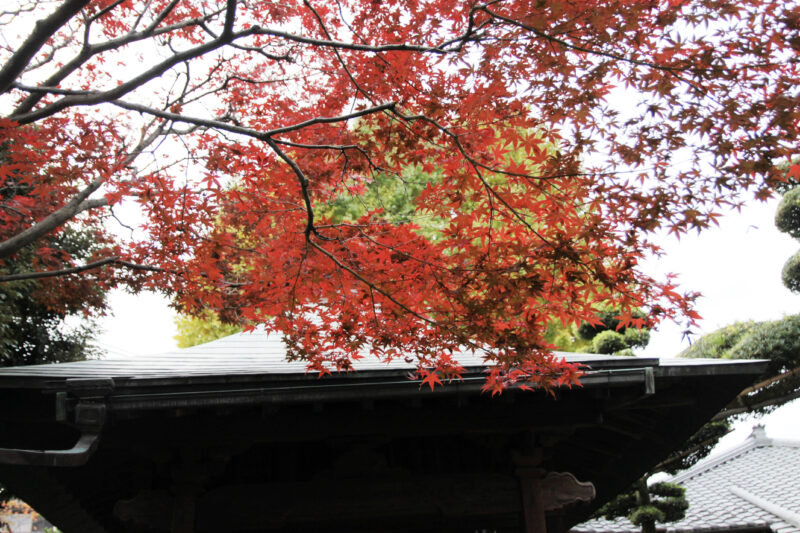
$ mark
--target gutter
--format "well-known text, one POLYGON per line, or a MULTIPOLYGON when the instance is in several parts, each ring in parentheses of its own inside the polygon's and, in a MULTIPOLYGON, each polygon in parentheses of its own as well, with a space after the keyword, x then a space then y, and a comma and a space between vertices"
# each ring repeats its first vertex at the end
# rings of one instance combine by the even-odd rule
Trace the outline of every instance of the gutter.
MULTIPOLYGON (((457 382, 431 390, 423 390, 419 381, 401 380, 352 382, 306 385, 277 385, 244 389, 238 388, 195 390, 173 392, 125 393, 124 386, 117 386, 112 378, 94 379, 69 379, 65 382, 67 391, 60 391, 55 394, 57 422, 70 423, 70 415, 74 413, 74 423, 82 434, 71 449, 32 449, 0 448, 0 464, 27 465, 53 467, 71 467, 84 465, 97 448, 108 413, 195 407, 298 404, 335 400, 363 400, 418 397, 422 394, 436 397, 480 393, 486 379, 482 376, 468 376, 457 382)), ((581 379, 581 387, 606 387, 642 385, 642 398, 656 393, 653 367, 642 368, 589 371, 581 379)))

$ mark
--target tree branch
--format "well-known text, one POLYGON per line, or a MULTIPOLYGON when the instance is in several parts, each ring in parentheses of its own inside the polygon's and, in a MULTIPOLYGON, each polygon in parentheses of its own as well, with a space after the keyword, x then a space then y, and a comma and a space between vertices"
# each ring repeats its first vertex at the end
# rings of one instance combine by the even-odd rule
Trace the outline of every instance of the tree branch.
POLYGON ((89 199, 84 201, 79 205, 78 209, 78 213, 97 208, 101 207, 105 207, 109 205, 107 200, 104 196, 103 198, 89 199))
MULTIPOLYGON (((40 84, 44 87, 54 87, 58 85, 68 76, 79 68, 90 58, 101 53, 119 48, 125 45, 204 22, 219 14, 223 10, 219 10, 207 15, 160 28, 156 28, 174 8, 180 0, 174 0, 163 9, 147 27, 140 32, 132 32, 122 37, 94 45, 84 46, 76 56, 66 63, 49 77, 40 84)), ((34 91, 17 87, 34 93, 25 98, 13 112, 17 115, 21 115, 30 111, 42 98, 46 94, 52 91, 34 91)), ((66 92, 57 94, 71 94, 66 92)))
POLYGON ((0 72, 0 94, 5 93, 22 72, 36 54, 51 36, 55 33, 84 7, 88 4, 90 0, 65 0, 58 9, 49 16, 37 22, 33 31, 19 49, 10 58, 0 72))
MULTIPOLYGON (((204 55, 209 52, 222 47, 236 39, 252 33, 251 29, 237 34, 223 32, 220 37, 206 43, 175 54, 139 75, 107 91, 99 92, 88 92, 83 95, 73 95, 62 98, 37 110, 21 114, 12 114, 11 118, 22 124, 27 124, 43 119, 69 107, 94 105, 116 100, 154 79, 157 78, 176 65, 204 55)), ((236 0, 228 0, 229 15, 232 9, 231 5, 235 6, 236 0)), ((226 25, 228 19, 226 14, 226 25)))
POLYGON ((314 224, 314 216, 313 205, 308 190, 309 182, 307 177, 297 163, 282 150, 278 146, 272 139, 267 139, 266 142, 275 153, 285 162, 290 166, 299 179, 300 184, 307 215, 307 222, 305 230, 306 239, 308 240, 310 233, 314 232, 318 237, 323 238, 316 231, 314 224))
POLYGON ((391 109, 398 103, 392 102, 368 108, 344 115, 329 117, 319 117, 299 123, 261 132, 255 129, 226 123, 218 120, 199 118, 157 109, 143 105, 120 100, 115 100, 110 103, 121 108, 150 115, 175 122, 180 122, 229 132, 265 141, 270 137, 302 129, 313 125, 337 123, 391 109))
POLYGON ((0 275, 0 283, 5 282, 48 278, 56 277, 88 271, 112 264, 118 265, 135 270, 141 270, 153 272, 161 272, 163 269, 151 266, 138 264, 122 260, 117 256, 113 256, 82 265, 63 269, 48 271, 31 272, 16 274, 4 275, 0 275))
POLYGON ((86 208, 82 206, 84 201, 94 192, 102 186, 103 180, 97 178, 62 207, 49 215, 36 224, 0 243, 0 259, 11 255, 57 228, 86 208))
POLYGON ((534 27, 516 20, 509 18, 492 11, 486 6, 479 8, 491 17, 530 32, 537 36, 558 44, 571 50, 609 58, 615 60, 668 72, 683 71, 688 70, 688 67, 682 68, 660 65, 650 62, 635 59, 611 52, 607 52, 573 44, 537 29, 534 27))
POLYGON ((755 411, 759 409, 773 405, 782 405, 800 397, 800 391, 797 391, 792 394, 781 396, 763 401, 756 404, 747 405, 740 407, 725 409, 716 414, 710 421, 718 421, 723 420, 731 416, 755 411))
POLYGON ((736 398, 740 398, 750 393, 754 392, 767 386, 779 382, 796 375, 800 375, 800 366, 788 372, 780 374, 764 380, 749 387, 743 390, 736 398))

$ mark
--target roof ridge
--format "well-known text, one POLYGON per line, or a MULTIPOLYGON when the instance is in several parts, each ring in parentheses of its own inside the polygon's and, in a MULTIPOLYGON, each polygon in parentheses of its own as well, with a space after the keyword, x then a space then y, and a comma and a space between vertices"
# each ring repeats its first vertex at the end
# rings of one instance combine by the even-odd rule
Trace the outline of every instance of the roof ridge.
POLYGON ((772 441, 771 446, 787 447, 795 447, 800 448, 800 440, 790 439, 779 438, 775 439, 771 439, 772 441))
POLYGON ((785 508, 768 500, 750 492, 736 485, 732 485, 727 488, 729 492, 755 506, 769 513, 777 518, 794 526, 800 527, 800 514, 785 508))
POLYGON ((760 447, 769 446, 771 443, 766 443, 762 440, 753 439, 748 437, 748 439, 731 449, 716 456, 709 457, 702 460, 687 470, 674 476, 670 481, 674 483, 682 483, 688 480, 703 474, 710 470, 714 469, 718 466, 760 447))
POLYGON ((784 439, 777 439, 768 437, 766 433, 764 425, 759 423, 753 426, 751 433, 748 438, 738 445, 719 455, 706 458, 687 470, 674 476, 671 481, 675 483, 681 483, 703 474, 727 462, 758 448, 767 447, 785 447, 800 448, 800 440, 784 439))

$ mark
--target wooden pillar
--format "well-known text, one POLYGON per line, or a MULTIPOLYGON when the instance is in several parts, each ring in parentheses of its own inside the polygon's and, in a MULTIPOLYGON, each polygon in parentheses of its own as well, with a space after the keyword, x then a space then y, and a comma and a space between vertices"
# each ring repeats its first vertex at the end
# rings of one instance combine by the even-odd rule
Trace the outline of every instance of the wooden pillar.
POLYGON ((183 485, 174 487, 174 492, 172 516, 170 533, 195 533, 195 528, 196 507, 197 493, 196 487, 189 485, 183 485))
POLYGON ((197 510, 197 501, 206 480, 208 467, 208 460, 196 449, 182 449, 172 468, 173 484, 171 488, 173 499, 170 533, 195 533, 195 525, 197 510))
POLYGON ((542 495, 542 479, 544 474, 544 470, 536 468, 523 468, 516 471, 520 479, 522 498, 523 516, 524 520, 523 533, 547 533, 546 520, 546 511, 542 495))

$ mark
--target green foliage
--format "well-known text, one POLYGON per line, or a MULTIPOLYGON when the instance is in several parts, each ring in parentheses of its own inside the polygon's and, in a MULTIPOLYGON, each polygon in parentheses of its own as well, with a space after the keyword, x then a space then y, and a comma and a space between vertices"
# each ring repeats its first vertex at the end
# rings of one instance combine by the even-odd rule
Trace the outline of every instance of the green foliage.
MULTIPOLYGON (((650 337, 648 329, 631 327, 624 328, 620 327, 621 322, 619 318, 620 312, 613 309, 605 309, 596 314, 601 323, 594 325, 584 322, 576 329, 578 338, 588 343, 590 349, 593 353, 604 354, 633 355, 633 348, 645 348, 649 342, 650 337)), ((645 314, 638 310, 633 316, 637 318, 645 318, 645 314)))
POLYGON ((649 486, 650 495, 665 498, 682 498, 685 494, 685 488, 678 484, 667 482, 658 482, 649 486))
POLYGON ((657 507, 650 505, 635 508, 628 516, 628 518, 634 525, 643 526, 649 522, 664 522, 666 518, 664 513, 657 507))
POLYGON ((205 343, 243 331, 241 326, 224 322, 212 310, 206 309, 201 317, 197 317, 182 315, 176 318, 176 325, 178 332, 175 338, 178 342, 178 347, 183 348, 189 347, 205 343))
POLYGON ((651 496, 651 500, 654 504, 663 514, 664 518, 659 521, 664 522, 672 522, 677 521, 685 517, 685 513, 689 506, 685 496, 686 489, 682 486, 677 484, 666 482, 658 482, 648 486, 651 496))
MULTIPOLYGON (((574 326, 564 327, 560 324, 551 324, 547 333, 546 340, 557 346, 559 350, 574 352, 589 352, 601 354, 633 355, 633 349, 646 347, 650 339, 649 329, 631 327, 619 329, 620 321, 617 317, 620 313, 611 309, 605 309, 596 314, 601 323, 594 325, 584 322, 578 327, 574 326)), ((638 311, 633 314, 637 318, 646 318, 644 312, 638 311)))
POLYGON ((782 279, 784 286, 793 292, 800 293, 800 252, 797 252, 786 261, 782 270, 782 279))
POLYGON ((704 336, 679 355, 679 357, 700 357, 734 359, 769 359, 770 363, 767 374, 773 375, 800 367, 800 315, 792 315, 776 321, 735 323, 704 336))
MULTIPOLYGON (((800 188, 795 180, 779 185, 784 195, 776 211, 775 220, 776 227, 781 231, 787 233, 795 239, 800 239, 800 188)), ((800 293, 800 252, 797 252, 786 261, 782 270, 782 280, 785 286, 793 292, 800 293)))
POLYGON ((569 325, 565 327, 560 323, 551 323, 548 327, 545 337, 546 341, 556 346, 558 350, 569 352, 587 352, 591 351, 591 342, 583 339, 578 335, 577 328, 574 324, 569 325))
POLYGON ((593 352, 600 354, 613 354, 627 348, 625 337, 621 334, 612 330, 605 330, 594 336, 592 343, 593 352))
MULTIPOLYGON (((424 189, 429 185, 436 185, 442 180, 442 169, 425 170, 422 165, 409 165, 399 175, 380 172, 373 174, 369 180, 354 184, 325 205, 316 206, 316 210, 321 218, 327 218, 332 224, 354 222, 368 213, 381 210, 378 218, 394 225, 403 224, 412 224, 417 226, 417 233, 432 241, 437 240, 448 223, 448 220, 432 216, 417 207, 416 200, 424 189)), ((503 153, 503 158, 532 174, 536 174, 538 167, 531 159, 526 150, 503 138, 500 133, 496 131, 494 143, 503 153)), ((487 183, 497 189, 520 187, 518 185, 510 185, 507 177, 500 173, 487 172, 484 177, 487 183)), ((534 128, 520 131, 522 137, 533 139, 542 137, 534 128)), ((557 152, 556 146, 549 141, 539 147, 553 154, 557 152)), ((471 200, 464 200, 461 210, 467 213, 476 206, 471 200)), ((359 123, 359 128, 369 132, 370 124, 366 120, 359 123)), ((537 220, 529 220, 529 224, 536 225, 537 220)), ((537 195, 539 191, 527 191, 537 195)))
POLYGON ((792 315, 776 321, 763 322, 756 325, 751 332, 731 348, 728 358, 735 359, 769 359, 770 363, 767 371, 767 375, 776 375, 800 367, 800 315, 792 315))
POLYGON ((652 531, 656 522, 665 523, 677 521, 684 517, 689 504, 685 496, 685 488, 676 484, 664 482, 659 482, 648 486, 644 478, 639 480, 627 491, 620 494, 601 508, 597 514, 611 520, 620 517, 627 517, 633 524, 642 527, 643 531, 652 531))
POLYGON ((327 219, 332 223, 354 222, 368 213, 381 209, 381 218, 392 224, 414 224, 419 228, 418 233, 432 240, 436 239, 444 226, 444 221, 417 212, 415 200, 429 183, 436 183, 442 178, 438 172, 428 173, 424 172, 421 167, 409 167, 399 176, 382 173, 376 174, 372 180, 366 184, 363 194, 356 195, 346 191, 326 205, 319 206, 317 210, 320 216, 327 219))
POLYGON ((719 329, 700 338, 689 347, 678 355, 678 357, 693 358, 728 358, 731 348, 744 336, 750 333, 757 323, 749 320, 748 322, 738 322, 719 329))
MULTIPOLYGON (((594 325, 584 322, 577 329, 578 336, 582 339, 592 342, 592 350, 596 353, 610 354, 637 347, 645 347, 649 342, 649 330, 645 328, 637 328, 633 327, 621 328, 619 319, 620 311, 613 309, 603 309, 596 314, 600 323, 594 325), (621 346, 618 338, 606 332, 618 333, 623 338, 621 346), (598 342, 596 338, 602 334, 604 338, 598 342)), ((645 314, 639 310, 633 313, 634 318, 646 318, 645 314)))
MULTIPOLYGON (((648 328, 619 328, 620 320, 616 317, 621 313, 612 309, 603 309, 596 314, 601 323, 594 325, 584 322, 577 326, 570 326, 566 328, 558 324, 552 324, 548 329, 546 340, 557 346, 560 350, 572 352, 589 352, 601 354, 634 355, 633 348, 645 348, 649 342, 650 336, 648 328)), ((637 318, 646 318, 644 312, 638 311, 633 314, 637 318)))
POLYGON ((785 193, 777 209, 775 217, 775 226, 782 232, 787 233, 795 239, 800 239, 800 188, 796 187, 785 193))
POLYGON ((602 516, 608 520, 612 520, 619 517, 626 517, 637 507, 637 496, 635 491, 632 489, 630 490, 619 494, 613 499, 600 508, 597 515, 602 516))
MULTIPOLYGON (((85 283, 80 285, 81 294, 59 294, 64 288, 49 279, 8 282, 0 284, 0 367, 49 363, 81 360, 97 355, 90 343, 98 329, 93 317, 101 315, 105 312, 107 290, 103 284, 85 283)), ((68 229, 50 239, 49 246, 67 254, 78 262, 84 262, 91 257, 97 245, 91 232, 68 229)), ((13 259, 5 261, 4 269, 8 274, 33 270, 33 255, 31 249, 24 249, 13 259)))
POLYGON ((691 347, 678 356, 685 357, 706 357, 732 359, 769 359, 769 366, 761 379, 777 377, 783 374, 784 378, 780 379, 749 394, 746 403, 756 411, 769 411, 791 399, 793 394, 800 389, 800 375, 789 374, 791 371, 800 367, 800 315, 792 315, 776 321, 738 323, 716 331, 703 337, 691 347))
POLYGON ((616 331, 621 321, 616 317, 619 313, 618 311, 611 309, 607 309, 598 312, 597 317, 600 321, 600 324, 592 325, 587 322, 583 322, 578 329, 578 333, 581 338, 587 340, 593 340, 596 335, 603 331, 609 330, 616 331))
POLYGON ((645 328, 626 328, 623 335, 626 346, 630 348, 638 347, 643 348, 647 346, 650 340, 650 331, 645 328))

